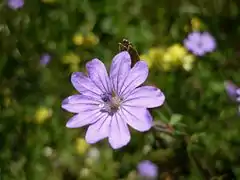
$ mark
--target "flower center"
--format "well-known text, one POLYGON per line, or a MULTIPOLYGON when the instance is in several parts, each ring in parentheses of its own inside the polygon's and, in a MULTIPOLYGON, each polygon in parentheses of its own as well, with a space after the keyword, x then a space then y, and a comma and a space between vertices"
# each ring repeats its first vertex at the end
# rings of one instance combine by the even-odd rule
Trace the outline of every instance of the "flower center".
POLYGON ((107 93, 102 95, 101 97, 103 101, 103 102, 104 103, 100 104, 101 110, 102 112, 106 112, 110 114, 108 115, 113 115, 119 108, 121 104, 122 99, 119 97, 113 92, 112 94, 107 94, 107 93))
POLYGON ((201 41, 200 40, 197 44, 197 45, 200 49, 203 45, 203 42, 201 41))

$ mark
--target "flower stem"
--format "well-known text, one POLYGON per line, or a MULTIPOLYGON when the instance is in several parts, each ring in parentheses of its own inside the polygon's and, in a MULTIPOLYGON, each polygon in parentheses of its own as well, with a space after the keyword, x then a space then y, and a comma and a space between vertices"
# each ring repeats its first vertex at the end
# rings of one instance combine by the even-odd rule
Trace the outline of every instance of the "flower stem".
POLYGON ((173 113, 173 110, 172 110, 166 101, 164 102, 164 106, 170 115, 174 114, 173 113))
POLYGON ((203 169, 201 164, 195 156, 193 152, 190 152, 189 148, 188 147, 189 141, 190 143, 190 139, 189 135, 186 135, 182 138, 184 138, 184 141, 187 147, 187 150, 188 156, 190 160, 191 161, 193 162, 200 175, 204 178, 202 179, 209 179, 210 177, 209 173, 207 172, 203 169))

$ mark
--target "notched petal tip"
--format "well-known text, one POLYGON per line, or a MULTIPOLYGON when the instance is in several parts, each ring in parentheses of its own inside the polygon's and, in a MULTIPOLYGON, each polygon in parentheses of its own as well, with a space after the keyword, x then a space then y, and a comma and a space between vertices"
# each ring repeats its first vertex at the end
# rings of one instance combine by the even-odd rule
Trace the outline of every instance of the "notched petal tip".
POLYGON ((156 97, 159 98, 159 106, 163 105, 165 101, 166 98, 165 97, 164 93, 159 89, 158 88, 158 93, 156 97))
POLYGON ((116 63, 116 61, 118 61, 121 60, 119 61, 126 59, 127 60, 131 60, 130 54, 126 51, 123 51, 118 53, 113 57, 112 62, 116 63))
POLYGON ((62 105, 63 106, 69 103, 69 98, 65 98, 62 102, 61 106, 62 105))
POLYGON ((98 68, 99 63, 100 64, 103 64, 102 61, 98 60, 100 59, 95 58, 90 61, 86 63, 86 69, 93 68, 98 68))
POLYGON ((127 52, 129 51, 121 51, 123 52, 119 52, 116 56, 118 56, 124 58, 131 58, 129 53, 127 52))
POLYGON ((91 119, 88 120, 88 118, 86 118, 86 115, 78 114, 76 115, 75 115, 69 119, 67 123, 66 122, 66 127, 69 128, 78 128, 82 127, 91 123, 91 119))
POLYGON ((135 64, 139 64, 137 66, 140 68, 146 69, 147 68, 148 70, 148 65, 145 61, 141 60, 139 61, 135 64))
POLYGON ((123 51, 119 53, 114 56, 112 60, 112 66, 111 68, 115 67, 116 68, 115 66, 118 65, 122 65, 120 64, 125 63, 129 65, 130 67, 131 63, 131 59, 130 55, 127 51, 123 51))
POLYGON ((96 138, 92 137, 94 134, 91 134, 87 132, 85 136, 85 139, 88 144, 94 144, 100 141, 101 140, 102 140, 107 137, 96 138))
POLYGON ((144 129, 143 127, 140 132, 144 132, 148 131, 152 128, 154 124, 153 123, 153 119, 149 111, 146 111, 144 115, 145 117, 144 118, 146 122, 144 126, 143 125, 144 129))
POLYGON ((143 81, 145 81, 147 77, 149 72, 149 68, 147 63, 146 62, 141 60, 142 61, 139 61, 133 66, 132 71, 134 71, 134 73, 139 73, 139 75, 143 76, 145 80, 143 81))
POLYGON ((66 124, 66 127, 69 128, 79 128, 73 125, 75 124, 71 123, 73 122, 69 120, 66 124))
POLYGON ((112 148, 116 150, 122 148, 127 145, 130 141, 131 137, 130 134, 124 138, 124 140, 117 141, 115 140, 111 140, 109 136, 109 143, 112 148))
POLYGON ((82 72, 74 72, 71 74, 71 78, 81 77, 83 74, 82 72))
POLYGON ((98 142, 97 140, 93 140, 87 136, 87 133, 85 136, 85 141, 89 144, 94 144, 98 142))
POLYGON ((67 111, 68 111, 67 107, 66 107, 70 102, 69 101, 69 97, 68 97, 64 99, 61 104, 61 108, 67 111))
POLYGON ((73 72, 71 75, 71 81, 74 86, 76 86, 74 85, 80 81, 78 80, 84 76, 85 75, 81 72, 73 72))
POLYGON ((121 143, 117 144, 118 143, 114 144, 113 143, 109 145, 115 150, 122 148, 128 144, 130 140, 130 137, 129 140, 124 143, 120 144, 121 143))
POLYGON ((100 60, 101 59, 95 58, 93 59, 86 64, 91 63, 102 63, 102 61, 100 60))

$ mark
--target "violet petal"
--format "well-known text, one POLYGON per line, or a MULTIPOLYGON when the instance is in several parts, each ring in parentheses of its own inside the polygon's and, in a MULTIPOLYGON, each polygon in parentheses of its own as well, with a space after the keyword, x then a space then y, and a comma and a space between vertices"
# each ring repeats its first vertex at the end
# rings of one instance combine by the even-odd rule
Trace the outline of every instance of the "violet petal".
POLYGON ((110 116, 106 113, 102 113, 103 115, 104 116, 100 118, 102 119, 99 119, 93 124, 88 127, 85 137, 87 143, 92 144, 97 142, 109 136, 109 130, 112 117, 110 116))
POLYGON ((115 113, 112 118, 111 123, 111 125, 109 135, 109 142, 111 146, 113 149, 117 149, 122 147, 129 143, 131 137, 130 134, 129 130, 125 121, 118 113, 115 113))
POLYGON ((125 96, 137 87, 144 83, 148 75, 148 67, 146 63, 147 62, 142 61, 138 61, 131 70, 128 75, 125 81, 124 82, 122 87, 120 93, 121 96, 125 96))
POLYGON ((100 98, 100 96, 102 93, 100 89, 93 83, 91 79, 84 75, 83 73, 79 72, 74 72, 71 77, 71 81, 76 90, 77 90, 82 94, 86 95, 87 96, 91 96, 96 98, 100 98))
POLYGON ((127 123, 129 125, 133 128, 141 132, 147 131, 152 127, 153 123, 152 117, 148 110, 146 108, 134 107, 129 106, 127 107, 123 106, 121 109, 121 113, 120 114, 122 117, 127 123))
POLYGON ((165 99, 165 97, 163 93, 157 88, 150 86, 142 86, 144 87, 140 87, 133 90, 131 94, 127 97, 126 97, 124 102, 123 100, 124 105, 139 107, 143 107, 152 108, 160 106, 164 103, 165 99))
POLYGON ((90 110, 92 111, 87 111, 81 112, 81 113, 74 116, 67 122, 66 127, 71 128, 76 128, 83 127, 83 126, 91 124, 106 116, 107 115, 102 113, 98 110, 90 110))
POLYGON ((87 63, 86 66, 88 73, 88 74, 90 78, 100 90, 104 93, 110 93, 110 91, 111 91, 109 78, 104 64, 99 60, 97 59, 93 59, 93 60, 87 63))
POLYGON ((113 88, 116 93, 119 94, 119 90, 121 89, 122 85, 124 82, 131 68, 131 59, 129 54, 127 51, 123 51, 123 52, 117 54, 113 59, 112 64, 110 70, 110 77, 112 85, 113 88))
POLYGON ((97 101, 94 99, 90 97, 83 95, 72 95, 63 100, 62 104, 62 108, 70 112, 75 113, 79 113, 88 110, 94 110, 99 109, 99 104, 102 102, 97 101))

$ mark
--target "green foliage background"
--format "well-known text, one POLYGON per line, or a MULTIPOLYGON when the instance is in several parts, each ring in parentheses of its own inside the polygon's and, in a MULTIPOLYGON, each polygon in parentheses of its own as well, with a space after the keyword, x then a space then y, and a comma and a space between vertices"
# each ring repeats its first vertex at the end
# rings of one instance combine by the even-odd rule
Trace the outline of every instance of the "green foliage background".
POLYGON ((240 63, 239 54, 240 23, 239 9, 240 5, 239 1, 215 0, 211 1, 201 0, 196 1, 186 0, 179 1, 169 0, 154 1, 132 0, 57 0, 51 1, 26 0, 23 8, 16 10, 8 8, 5 1, 0 2, 0 171, 0 177, 4 180, 58 180, 65 179, 69 180, 88 179, 112 180, 119 179, 138 179, 136 169, 137 164, 142 160, 148 159, 159 165, 159 179, 240 179, 240 123, 236 105, 230 102, 224 90, 224 81, 229 79, 236 83, 240 83, 239 74, 240 63), (168 46, 177 43, 182 43, 188 32, 184 30, 184 26, 189 26, 192 17, 198 17, 205 25, 202 29, 210 32, 216 39, 218 47, 216 51, 201 58, 197 58, 191 71, 187 72, 179 68, 173 69, 169 72, 165 72, 156 67, 152 67, 148 81, 159 87, 166 94, 166 102, 164 106, 152 111, 156 122, 161 120, 166 122, 182 120, 174 125, 175 132, 173 136, 154 130, 144 133, 133 131, 131 142, 125 147, 119 150, 112 150, 105 140, 91 146, 99 149, 100 155, 98 160, 90 161, 87 152, 79 154, 76 148, 76 138, 84 137, 85 129, 68 129, 64 126, 71 114, 61 109, 61 100, 75 92, 69 80, 72 71, 68 64, 63 63, 62 58, 70 52, 78 55, 81 60, 77 67, 84 72, 85 63, 93 58, 98 57, 109 67, 112 58, 118 51, 118 42, 125 38, 131 41, 142 55, 155 45, 168 46), (73 43, 72 38, 76 32, 80 32, 84 35, 92 31, 99 39, 99 44, 88 46, 84 45, 78 46, 73 43), (52 116, 42 123, 36 123, 35 118, 36 109, 43 106, 52 110, 52 116), (41 55, 46 52, 51 55, 52 60, 46 67, 42 67, 39 62, 41 55), (186 132, 188 136, 183 135, 179 132, 186 132), (45 154, 49 148, 51 153, 45 154))

